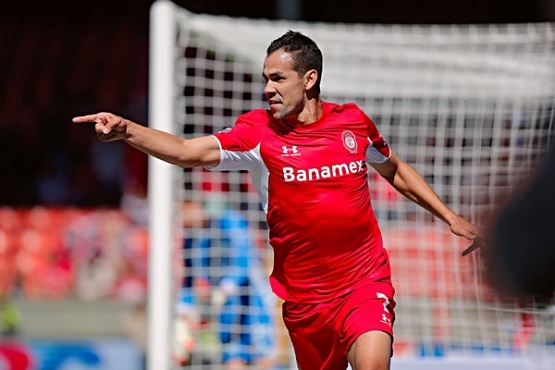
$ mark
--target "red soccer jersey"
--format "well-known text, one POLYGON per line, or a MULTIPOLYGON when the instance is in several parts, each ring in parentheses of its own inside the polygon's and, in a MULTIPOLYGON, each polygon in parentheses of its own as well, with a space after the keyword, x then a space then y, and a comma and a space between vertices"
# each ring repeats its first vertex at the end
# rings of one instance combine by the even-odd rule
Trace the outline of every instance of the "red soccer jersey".
POLYGON ((334 298, 347 292, 364 279, 380 280, 389 278, 390 272, 388 259, 383 247, 381 234, 371 205, 366 162, 386 162, 390 156, 389 147, 369 117, 354 104, 339 105, 323 102, 324 113, 319 120, 308 125, 289 127, 284 122, 276 120, 266 110, 255 110, 239 116, 234 127, 215 134, 221 145, 221 162, 211 170, 249 170, 265 211, 270 232, 270 243, 274 250, 274 267, 270 280, 274 292, 283 299, 294 302, 320 302, 334 298))

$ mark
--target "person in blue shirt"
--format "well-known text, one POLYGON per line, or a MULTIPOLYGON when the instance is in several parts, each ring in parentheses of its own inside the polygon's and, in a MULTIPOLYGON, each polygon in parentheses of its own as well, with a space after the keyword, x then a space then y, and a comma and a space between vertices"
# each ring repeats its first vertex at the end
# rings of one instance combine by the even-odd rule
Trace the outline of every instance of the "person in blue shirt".
POLYGON ((275 306, 275 299, 271 291, 260 252, 256 244, 248 221, 241 212, 227 208, 218 207, 211 211, 201 202, 193 200, 185 200, 182 204, 185 232, 183 245, 184 261, 184 274, 180 297, 179 311, 185 313, 188 309, 192 317, 199 316, 199 311, 204 313, 216 310, 218 335, 222 344, 222 361, 228 370, 243 369, 250 365, 260 369, 270 368, 275 350, 275 332, 272 312, 275 306), (202 306, 208 304, 211 310, 203 310, 202 306))

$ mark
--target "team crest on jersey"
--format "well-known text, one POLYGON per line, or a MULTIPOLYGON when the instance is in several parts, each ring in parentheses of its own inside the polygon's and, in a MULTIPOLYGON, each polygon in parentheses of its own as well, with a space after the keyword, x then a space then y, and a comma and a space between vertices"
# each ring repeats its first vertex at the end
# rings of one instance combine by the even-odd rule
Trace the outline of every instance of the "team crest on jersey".
POLYGON ((356 153, 357 149, 357 142, 355 136, 351 131, 347 130, 345 130, 341 135, 344 147, 351 153, 356 153))

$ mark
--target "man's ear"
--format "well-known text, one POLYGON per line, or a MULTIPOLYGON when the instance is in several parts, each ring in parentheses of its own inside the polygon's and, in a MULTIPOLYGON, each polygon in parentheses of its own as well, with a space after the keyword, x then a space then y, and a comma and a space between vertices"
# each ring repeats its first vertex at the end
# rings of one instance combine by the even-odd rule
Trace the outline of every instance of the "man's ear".
POLYGON ((311 69, 305 73, 305 90, 311 90, 315 85, 318 79, 318 73, 316 69, 311 69))

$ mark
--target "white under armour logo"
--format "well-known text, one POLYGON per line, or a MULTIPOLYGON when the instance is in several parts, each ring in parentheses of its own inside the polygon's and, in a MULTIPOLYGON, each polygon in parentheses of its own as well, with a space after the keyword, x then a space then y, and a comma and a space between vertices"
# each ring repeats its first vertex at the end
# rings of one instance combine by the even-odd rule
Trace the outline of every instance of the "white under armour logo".
POLYGON ((297 146, 291 146, 289 147, 285 145, 283 146, 282 147, 283 151, 283 155, 298 154, 299 152, 297 148, 297 146))

